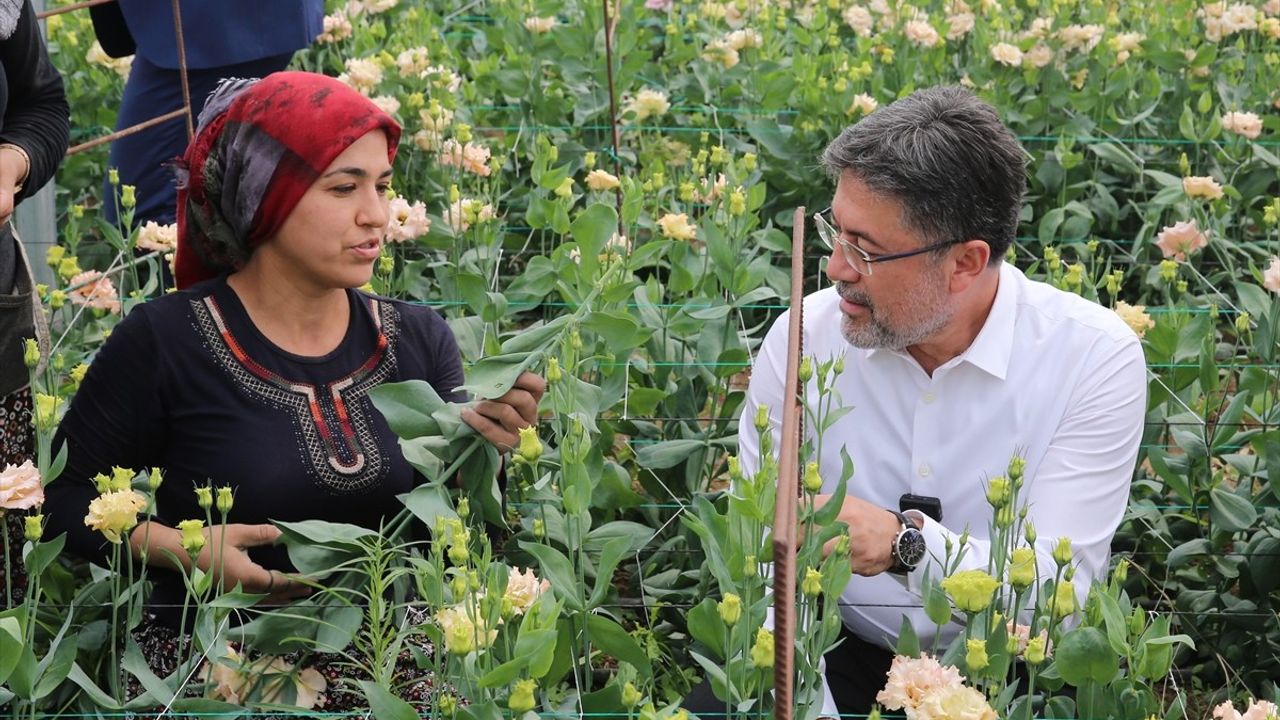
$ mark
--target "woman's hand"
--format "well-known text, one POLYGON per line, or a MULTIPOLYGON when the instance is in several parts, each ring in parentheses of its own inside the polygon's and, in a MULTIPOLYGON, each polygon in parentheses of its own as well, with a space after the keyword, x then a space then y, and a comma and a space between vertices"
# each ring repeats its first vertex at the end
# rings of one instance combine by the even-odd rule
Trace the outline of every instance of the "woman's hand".
MULTIPOLYGON (((265 602, 269 604, 281 604, 310 594, 311 588, 279 570, 270 570, 251 560, 247 552, 248 548, 273 544, 282 532, 271 524, 232 524, 204 527, 205 544, 195 561, 197 567, 202 571, 214 574, 224 592, 233 590, 238 584, 246 592, 267 594, 265 602)), ((139 555, 144 542, 148 545, 147 555, 149 564, 172 566, 166 550, 179 560, 184 570, 189 569, 190 557, 181 545, 181 532, 156 522, 140 524, 129 536, 135 555, 139 555)))
POLYGON ((511 451, 519 445, 518 430, 534 425, 537 421, 538 405, 546 389, 546 382, 542 377, 530 372, 524 372, 517 378, 511 390, 496 399, 479 401, 472 406, 462 410, 462 419, 501 452, 511 451))

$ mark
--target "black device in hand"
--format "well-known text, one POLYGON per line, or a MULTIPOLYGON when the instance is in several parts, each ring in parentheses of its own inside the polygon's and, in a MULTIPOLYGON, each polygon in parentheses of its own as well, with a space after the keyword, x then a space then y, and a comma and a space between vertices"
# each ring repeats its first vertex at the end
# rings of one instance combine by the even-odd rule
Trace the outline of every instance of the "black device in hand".
POLYGON ((941 522, 943 517, 941 500, 937 497, 917 495, 909 492, 901 496, 899 502, 899 508, 902 513, 908 510, 917 510, 936 521, 941 522))

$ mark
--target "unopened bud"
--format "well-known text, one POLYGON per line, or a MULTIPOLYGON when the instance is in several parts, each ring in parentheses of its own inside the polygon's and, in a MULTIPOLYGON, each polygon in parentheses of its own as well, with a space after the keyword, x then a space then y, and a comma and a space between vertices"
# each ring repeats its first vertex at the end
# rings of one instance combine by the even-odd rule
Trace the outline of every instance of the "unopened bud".
POLYGON ((737 623, 741 616, 742 609, 740 597, 733 593, 726 593, 721 601, 717 605, 717 610, 720 617, 727 627, 732 627, 737 623))

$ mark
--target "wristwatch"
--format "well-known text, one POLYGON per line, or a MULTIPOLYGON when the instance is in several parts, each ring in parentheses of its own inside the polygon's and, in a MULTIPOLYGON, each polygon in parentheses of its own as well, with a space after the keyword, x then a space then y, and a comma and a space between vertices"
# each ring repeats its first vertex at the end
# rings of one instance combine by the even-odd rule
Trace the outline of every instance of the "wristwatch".
POLYGON ((899 574, 907 574, 916 568, 924 558, 926 551, 926 542, 922 533, 913 522, 900 512, 892 510, 887 510, 898 518, 900 525, 900 530, 892 541, 891 552, 893 563, 888 572, 899 574))

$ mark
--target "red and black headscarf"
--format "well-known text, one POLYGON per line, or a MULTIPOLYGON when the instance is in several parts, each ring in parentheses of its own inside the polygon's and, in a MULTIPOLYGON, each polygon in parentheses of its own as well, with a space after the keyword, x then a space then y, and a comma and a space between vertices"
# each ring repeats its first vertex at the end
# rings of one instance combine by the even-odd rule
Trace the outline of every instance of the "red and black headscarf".
POLYGON ((260 80, 227 80, 210 96, 200 116, 198 131, 178 164, 176 284, 180 289, 244 265, 253 249, 276 234, 306 191, 336 157, 369 131, 381 128, 387 135, 388 159, 393 161, 401 130, 394 120, 360 93, 334 78, 307 72, 278 72, 260 80))

